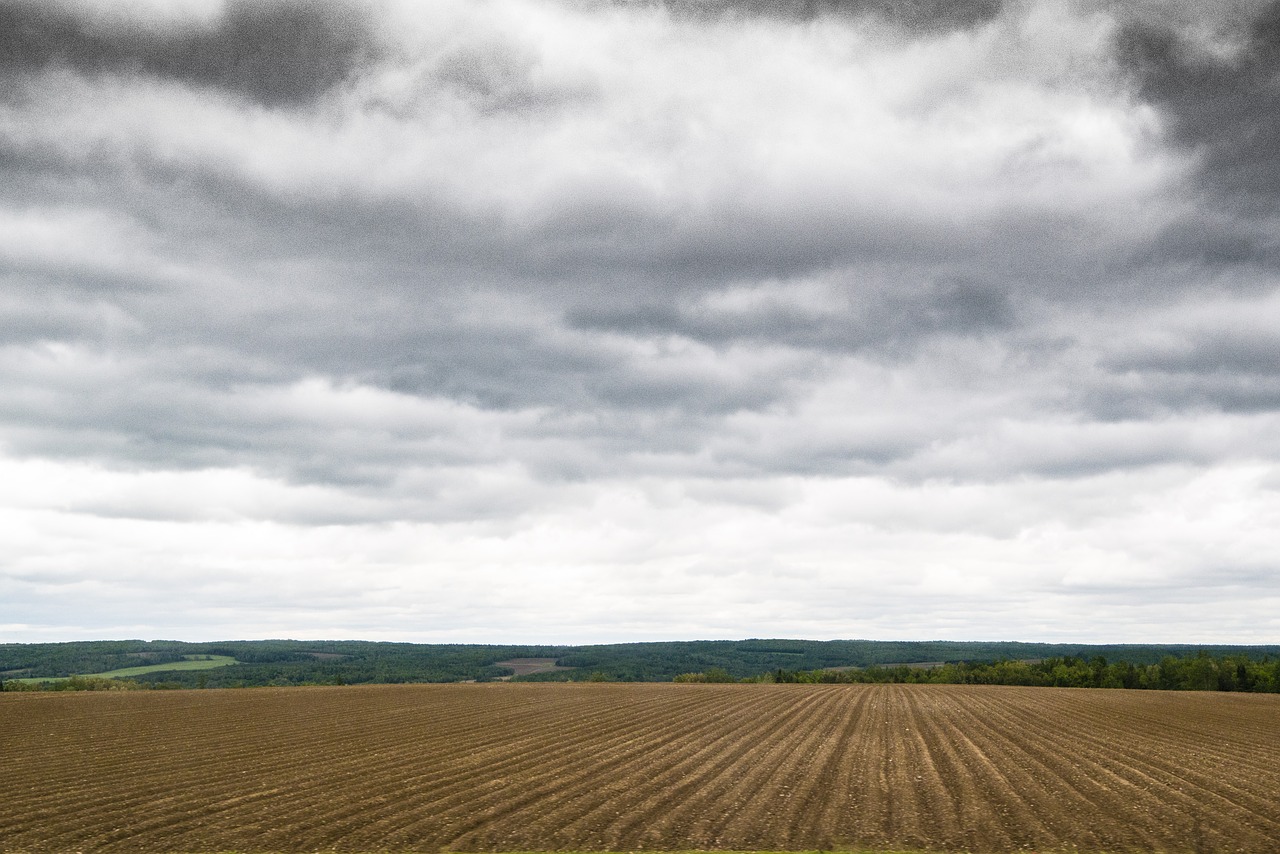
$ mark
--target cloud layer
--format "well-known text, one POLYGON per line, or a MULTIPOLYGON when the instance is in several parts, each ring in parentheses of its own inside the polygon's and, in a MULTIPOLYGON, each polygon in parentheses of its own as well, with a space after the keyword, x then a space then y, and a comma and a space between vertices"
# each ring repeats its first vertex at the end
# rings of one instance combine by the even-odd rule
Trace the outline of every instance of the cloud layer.
POLYGON ((213 638, 293 635, 484 641, 576 641, 749 636, 1277 642, 1278 567, 1267 538, 1280 522, 1280 321, 1276 133, 1280 3, 1238 2, 1228 7, 1087 2, 894 3, 496 0, 427 3, 104 3, 0 2, 0 482, 0 526, 16 533, 0 550, 0 636, 12 640, 115 636, 213 638))

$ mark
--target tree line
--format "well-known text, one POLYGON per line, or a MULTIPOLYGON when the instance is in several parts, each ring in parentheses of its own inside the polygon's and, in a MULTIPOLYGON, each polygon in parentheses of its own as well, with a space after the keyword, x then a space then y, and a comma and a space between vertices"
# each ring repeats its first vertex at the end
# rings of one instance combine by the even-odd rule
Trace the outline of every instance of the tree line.
POLYGON ((516 681, 621 681, 930 682, 1216 690, 1277 691, 1275 668, 1280 646, 1081 645, 998 642, 891 642, 860 640, 818 641, 777 639, 694 641, 573 646, 526 646, 282 640, 191 643, 172 641, 99 641, 58 644, 0 644, 0 688, 25 691, 23 680, 84 678, 120 668, 178 662, 191 655, 227 655, 239 663, 210 670, 153 672, 127 677, 143 687, 210 688, 334 684, 481 681, 512 677, 516 681), (519 676, 499 663, 514 658, 551 658, 564 670, 519 676), (929 668, 900 662, 947 662, 929 668))
MULTIPOLYGON (((933 666, 873 666, 852 669, 799 671, 780 669, 743 680, 752 682, 853 684, 864 683, 945 684, 975 684, 1046 687, 1073 687, 1160 690, 1249 692, 1280 693, 1280 659, 1264 658, 1260 660, 1241 655, 1216 657, 1203 653, 1184 657, 1165 656, 1157 663, 1143 665, 1125 661, 1109 662, 1103 655, 1088 659, 1066 656, 1033 661, 1013 660, 944 663, 933 666)), ((717 674, 687 674, 678 681, 730 681, 717 674)))

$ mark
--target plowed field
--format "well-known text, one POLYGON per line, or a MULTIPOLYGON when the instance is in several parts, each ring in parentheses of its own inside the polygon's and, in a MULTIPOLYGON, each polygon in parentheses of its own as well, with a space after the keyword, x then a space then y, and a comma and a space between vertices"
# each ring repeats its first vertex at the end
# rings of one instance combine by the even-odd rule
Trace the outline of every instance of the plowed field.
POLYGON ((580 685, 492 684, 112 693, 0 694, 0 849, 10 851, 197 851, 665 849, 807 849, 862 846, 1003 852, 1017 849, 1280 852, 1280 696, 950 686, 580 685))

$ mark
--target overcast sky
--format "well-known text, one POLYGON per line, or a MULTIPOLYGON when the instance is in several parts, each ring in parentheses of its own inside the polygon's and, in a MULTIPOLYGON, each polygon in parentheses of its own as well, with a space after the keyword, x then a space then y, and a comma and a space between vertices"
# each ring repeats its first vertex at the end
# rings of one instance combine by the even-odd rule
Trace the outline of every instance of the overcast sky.
POLYGON ((0 642, 113 638, 347 638, 466 642, 569 642, 762 637, 1280 643, 1280 2, 1033 0, 446 0, 363 3, 184 0, 3 0, 0 4, 0 642))

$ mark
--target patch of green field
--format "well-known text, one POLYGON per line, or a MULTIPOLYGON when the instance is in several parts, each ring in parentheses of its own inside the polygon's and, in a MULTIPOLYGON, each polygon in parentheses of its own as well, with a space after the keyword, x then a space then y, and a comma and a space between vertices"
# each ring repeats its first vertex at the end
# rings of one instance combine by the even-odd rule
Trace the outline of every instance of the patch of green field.
MULTIPOLYGON (((143 665, 90 674, 75 674, 79 676, 110 679, 129 677, 158 672, 203 670, 236 664, 237 660, 231 656, 219 655, 185 655, 183 661, 149 665, 143 665)), ((20 679, 6 680, 27 683, 56 682, 71 677, 29 677, 20 679)))

